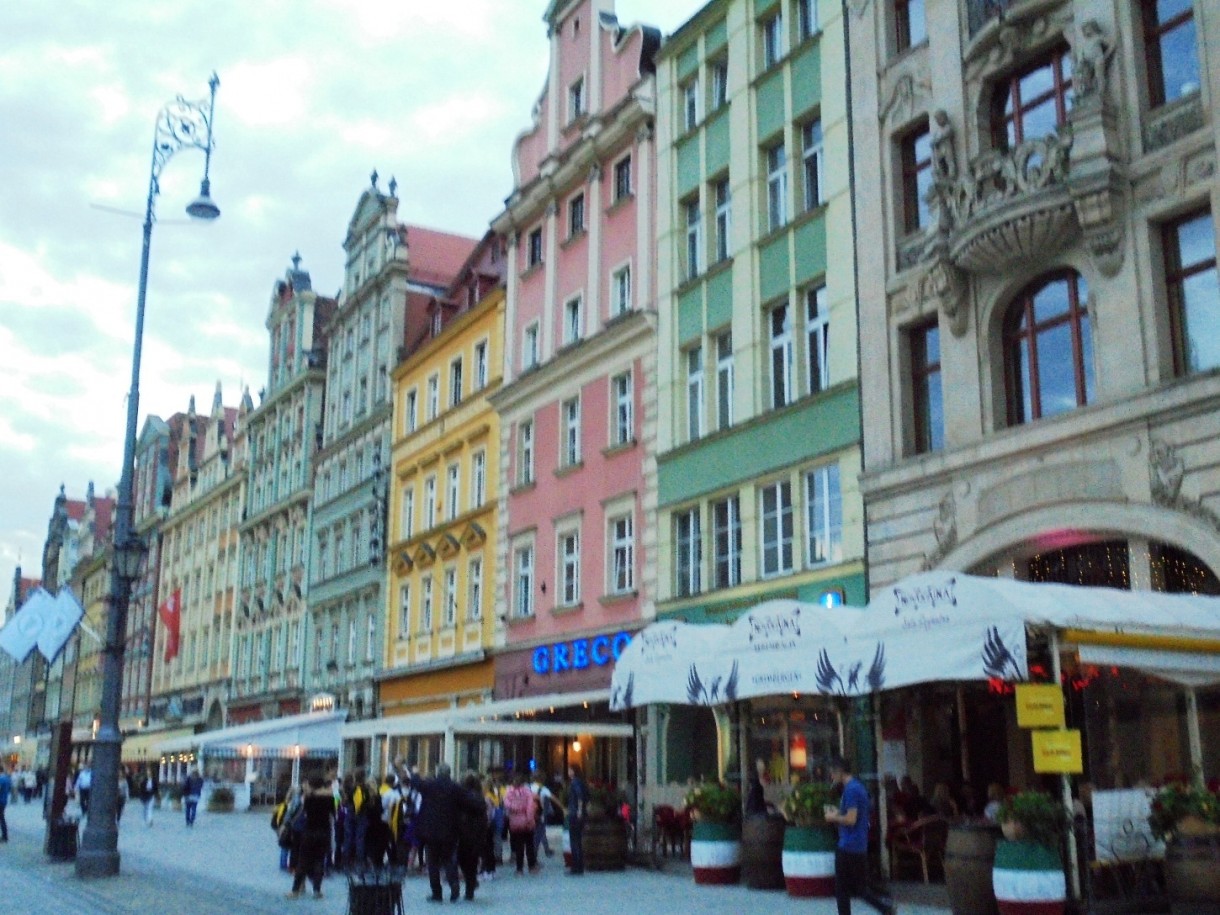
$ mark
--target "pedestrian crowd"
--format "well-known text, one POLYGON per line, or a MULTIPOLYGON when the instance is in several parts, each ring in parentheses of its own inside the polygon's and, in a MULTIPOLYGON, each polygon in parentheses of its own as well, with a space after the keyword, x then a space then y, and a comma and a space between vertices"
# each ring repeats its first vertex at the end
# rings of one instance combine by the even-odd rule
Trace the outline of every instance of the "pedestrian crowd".
POLYGON ((301 898, 308 880, 315 898, 321 898, 325 874, 340 871, 353 875, 392 864, 409 872, 428 873, 430 902, 444 902, 444 885, 449 887, 449 901, 472 900, 480 881, 492 880, 503 861, 506 840, 516 875, 534 874, 540 869, 539 854, 553 855, 546 833, 549 818, 565 816, 571 841, 571 875, 584 872, 582 835, 590 796, 578 765, 569 767, 565 806, 538 773, 531 781, 521 772, 506 780, 499 772, 484 776, 471 771, 456 781, 448 764, 440 763, 429 778, 398 761, 377 781, 359 767, 344 776, 315 776, 292 788, 270 817, 279 844, 279 867, 294 874, 288 898, 301 898))

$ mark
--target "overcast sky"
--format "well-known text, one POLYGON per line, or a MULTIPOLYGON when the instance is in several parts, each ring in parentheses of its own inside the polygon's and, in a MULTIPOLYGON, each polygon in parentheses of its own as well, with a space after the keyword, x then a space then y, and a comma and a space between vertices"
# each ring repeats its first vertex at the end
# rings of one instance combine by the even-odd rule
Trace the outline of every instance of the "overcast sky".
MULTIPOLYGON (((36 578, 53 501, 62 482, 71 498, 82 498, 91 479, 99 494, 118 485, 129 380, 142 218, 156 115, 173 97, 206 98, 208 74, 219 73, 211 189, 223 215, 214 223, 191 223, 182 209, 198 192, 203 153, 184 149, 165 168, 153 236, 141 386, 140 416, 185 410, 191 393, 205 411, 219 379, 226 404, 237 405, 243 383, 255 392, 265 384, 267 338, 263 324, 270 290, 298 249, 316 290, 330 295, 342 285, 342 239, 371 169, 398 180, 400 220, 480 236, 511 190, 510 150, 544 83, 548 59, 543 0, 73 0, 0 3, 0 573, 0 601, 8 598, 14 565, 36 578)), ((645 21, 669 34, 703 5, 703 0, 617 0, 621 22, 645 21)))

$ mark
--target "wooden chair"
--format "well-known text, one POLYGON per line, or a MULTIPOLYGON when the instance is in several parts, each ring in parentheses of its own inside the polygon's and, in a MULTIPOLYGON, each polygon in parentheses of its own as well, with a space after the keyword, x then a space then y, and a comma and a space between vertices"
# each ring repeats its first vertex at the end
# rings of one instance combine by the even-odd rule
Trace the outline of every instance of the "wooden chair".
POLYGON ((903 858, 912 858, 919 862, 924 882, 930 882, 930 871, 933 866, 943 869, 944 853, 949 823, 943 816, 934 815, 923 817, 905 825, 896 826, 891 832, 889 838, 889 850, 892 869, 896 874, 903 858))
POLYGON ((658 805, 653 808, 653 826, 654 842, 659 844, 662 855, 668 857, 671 850, 679 857, 685 857, 688 853, 688 838, 690 830, 690 820, 685 811, 678 811, 670 805, 658 805))

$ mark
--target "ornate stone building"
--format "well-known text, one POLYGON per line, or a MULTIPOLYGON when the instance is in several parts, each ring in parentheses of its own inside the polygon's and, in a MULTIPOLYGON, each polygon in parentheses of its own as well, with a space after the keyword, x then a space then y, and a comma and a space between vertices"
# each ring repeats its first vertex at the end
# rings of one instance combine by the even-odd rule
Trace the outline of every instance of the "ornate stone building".
MULTIPOLYGON (((326 404, 313 483, 308 600, 311 657, 305 659, 308 690, 333 694, 351 721, 375 714, 374 677, 381 665, 384 634, 385 530, 392 398, 390 372, 400 357, 400 348, 419 335, 426 322, 426 303, 446 290, 476 244, 476 240, 397 222, 397 183, 391 178, 388 195, 379 190, 375 171, 370 185, 359 198, 344 243, 347 260, 342 296, 326 329, 328 351, 325 389, 326 404)), ((355 757, 345 767, 365 761, 355 757)))
POLYGON ((267 387, 260 393, 258 406, 245 413, 237 451, 244 456, 247 478, 240 530, 242 543, 239 599, 234 628, 235 655, 228 723, 236 724, 303 712, 303 662, 308 631, 306 621, 308 536, 315 453, 319 449, 325 385, 326 348, 325 326, 335 312, 335 299, 315 294, 309 273, 301 268, 299 254, 272 290, 265 324, 269 335, 267 387))
MULTIPOLYGON (((1202 1, 1097 3, 1086 0, 851 0, 849 10, 857 212, 869 574, 874 593, 907 573, 932 568, 1086 585, 1220 593, 1220 400, 1220 292, 1216 270, 1216 98, 1220 96, 1220 8, 1202 1)), ((1100 789, 1187 770, 1179 691, 1138 677, 1112 683, 1106 666, 1084 713, 1091 778, 1100 789)), ((957 725, 936 721, 930 702, 924 714, 883 724, 895 734, 906 728, 908 758, 927 783, 969 775, 974 783, 1020 784, 1028 775, 1027 753, 1011 741, 985 746, 963 736, 974 772, 956 772, 956 750, 943 755, 935 742, 957 725)), ((975 698, 959 720, 1006 721, 1012 705, 975 698)), ((1200 694, 1208 730, 1220 728, 1220 699, 1200 694)), ((1207 749, 1211 774, 1220 762, 1220 746, 1207 749)))

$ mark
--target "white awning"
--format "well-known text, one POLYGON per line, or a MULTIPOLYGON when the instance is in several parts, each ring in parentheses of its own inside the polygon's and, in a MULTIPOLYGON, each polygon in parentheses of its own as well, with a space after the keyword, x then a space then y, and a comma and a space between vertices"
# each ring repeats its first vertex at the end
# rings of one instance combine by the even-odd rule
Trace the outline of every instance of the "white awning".
POLYGON ((340 729, 347 715, 346 711, 331 712, 313 712, 244 724, 167 740, 156 745, 155 752, 161 754, 191 751, 206 755, 210 752, 218 754, 281 755, 288 749, 298 750, 301 755, 338 754, 341 746, 340 729))

